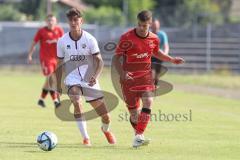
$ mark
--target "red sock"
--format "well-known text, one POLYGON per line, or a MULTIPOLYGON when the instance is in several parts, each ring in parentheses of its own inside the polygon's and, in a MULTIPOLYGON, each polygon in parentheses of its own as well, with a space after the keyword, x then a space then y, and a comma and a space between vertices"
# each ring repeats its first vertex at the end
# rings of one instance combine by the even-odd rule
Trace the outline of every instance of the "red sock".
POLYGON ((44 89, 42 89, 41 98, 42 99, 46 98, 47 94, 48 94, 48 90, 44 89))
POLYGON ((143 134, 143 133, 145 130, 150 119, 150 116, 151 110, 147 108, 143 108, 138 118, 138 122, 136 126, 136 134, 143 134))
POLYGON ((58 98, 58 93, 54 91, 50 91, 50 93, 52 100, 57 100, 58 98))

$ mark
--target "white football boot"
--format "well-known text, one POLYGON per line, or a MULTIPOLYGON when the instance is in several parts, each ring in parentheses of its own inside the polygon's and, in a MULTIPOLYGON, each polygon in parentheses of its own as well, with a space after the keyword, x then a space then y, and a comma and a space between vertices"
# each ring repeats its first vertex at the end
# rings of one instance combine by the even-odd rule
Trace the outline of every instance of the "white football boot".
POLYGON ((131 145, 135 148, 137 148, 141 146, 148 145, 150 143, 150 139, 145 139, 143 134, 138 134, 136 135, 135 136, 133 141, 133 145, 131 145))

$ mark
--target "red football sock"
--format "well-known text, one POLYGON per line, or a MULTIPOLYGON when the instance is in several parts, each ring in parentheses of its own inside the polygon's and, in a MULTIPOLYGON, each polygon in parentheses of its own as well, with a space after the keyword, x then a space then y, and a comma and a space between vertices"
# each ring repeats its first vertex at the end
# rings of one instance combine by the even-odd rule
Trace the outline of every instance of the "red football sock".
POLYGON ((136 134, 143 134, 143 133, 145 130, 150 119, 150 116, 151 110, 147 108, 143 108, 138 118, 138 122, 136 126, 136 134))
POLYGON ((42 89, 41 95, 41 99, 45 99, 48 93, 48 90, 44 89, 42 89))
POLYGON ((58 93, 54 91, 50 91, 51 96, 52 100, 57 100, 58 98, 58 93))

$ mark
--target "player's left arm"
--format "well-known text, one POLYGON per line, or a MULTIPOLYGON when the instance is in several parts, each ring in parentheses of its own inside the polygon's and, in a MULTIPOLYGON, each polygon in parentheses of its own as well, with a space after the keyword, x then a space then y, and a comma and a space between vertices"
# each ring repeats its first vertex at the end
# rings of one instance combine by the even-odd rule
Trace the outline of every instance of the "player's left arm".
POLYGON ((98 77, 99 77, 104 65, 102 57, 100 53, 100 48, 99 50, 97 39, 96 41, 95 37, 92 37, 90 40, 90 52, 93 57, 93 60, 94 72, 89 81, 89 84, 87 85, 91 86, 95 85, 98 77))
POLYGON ((154 55, 153 53, 153 56, 163 61, 170 62, 176 64, 181 64, 185 62, 183 58, 179 57, 173 57, 167 54, 165 54, 165 52, 160 49, 159 43, 159 39, 157 39, 153 42, 155 43, 155 47, 153 51, 154 55))
POLYGON ((166 62, 170 62, 174 64, 181 64, 185 62, 183 58, 179 57, 173 57, 165 54, 163 51, 159 49, 157 53, 156 52, 154 56, 159 59, 166 62))
POLYGON ((96 81, 100 75, 104 66, 104 63, 101 55, 100 52, 96 52, 98 53, 93 54, 94 70, 95 69, 94 73, 90 79, 89 84, 89 86, 92 86, 96 84, 96 81))
POLYGON ((96 63, 95 67, 96 65, 95 70, 95 74, 93 75, 97 80, 100 75, 104 66, 104 63, 102 57, 100 53, 98 53, 93 55, 94 61, 96 63))

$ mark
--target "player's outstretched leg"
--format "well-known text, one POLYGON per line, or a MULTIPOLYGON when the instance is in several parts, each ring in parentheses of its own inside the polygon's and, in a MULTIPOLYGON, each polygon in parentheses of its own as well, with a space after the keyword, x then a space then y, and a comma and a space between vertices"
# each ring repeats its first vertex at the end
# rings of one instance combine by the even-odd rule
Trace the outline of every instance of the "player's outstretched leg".
POLYGON ((99 116, 101 116, 102 124, 101 129, 105 136, 109 144, 114 144, 116 143, 116 139, 114 135, 110 130, 110 117, 107 110, 106 106, 103 100, 104 99, 97 99, 99 100, 91 101, 90 103, 92 106, 96 111, 99 116))
POLYGON ((140 114, 138 118, 138 122, 136 128, 136 136, 134 138, 133 143, 133 147, 137 147, 141 146, 146 145, 151 141, 149 140, 144 138, 144 132, 149 122, 150 118, 151 110, 151 106, 153 99, 154 98, 150 97, 146 96, 147 97, 142 97, 143 107, 140 114))
POLYGON ((83 109, 80 97, 81 93, 81 88, 78 86, 73 86, 71 87, 70 88, 68 94, 72 103, 73 103, 74 107, 74 116, 76 120, 77 124, 78 127, 81 134, 83 138, 83 145, 87 146, 91 146, 90 138, 87 131, 87 125, 85 119, 82 115, 83 109))

